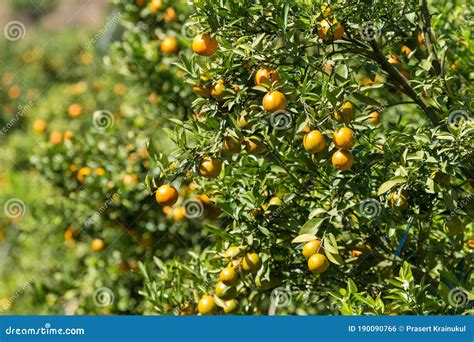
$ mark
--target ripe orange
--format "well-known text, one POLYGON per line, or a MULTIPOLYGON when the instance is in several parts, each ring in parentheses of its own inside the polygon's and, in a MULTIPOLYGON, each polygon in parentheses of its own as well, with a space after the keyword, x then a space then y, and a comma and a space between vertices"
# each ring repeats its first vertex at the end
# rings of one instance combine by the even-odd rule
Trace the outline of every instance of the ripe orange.
POLYGON ((308 242, 303 246, 302 254, 308 259, 313 255, 317 253, 320 248, 321 243, 320 240, 313 240, 308 242))
POLYGON ((352 148, 355 143, 355 137, 353 132, 350 128, 346 127, 342 127, 334 132, 333 136, 333 140, 336 146, 342 149, 346 149, 347 150, 351 148, 352 148))
POLYGON ((101 167, 97 167, 95 171, 97 175, 101 177, 105 175, 105 170, 101 167))
POLYGON ((201 34, 197 36, 193 39, 192 46, 192 50, 197 54, 208 57, 213 55, 217 50, 218 46, 217 41, 216 39, 207 34, 201 34))
POLYGON ((206 157, 201 162, 199 166, 199 171, 200 175, 204 177, 213 179, 218 177, 221 172, 222 168, 222 162, 218 159, 214 158, 206 157))
POLYGON ((205 86, 197 85, 193 87, 193 91, 198 95, 202 97, 207 98, 211 96, 211 92, 209 88, 205 86))
POLYGON ((223 145, 223 151, 231 153, 239 153, 241 150, 241 143, 240 139, 234 136, 229 134, 224 138, 223 145))
POLYGON ((74 135, 74 133, 70 130, 66 130, 68 131, 65 131, 63 135, 63 139, 66 143, 67 140, 67 142, 71 142, 74 135))
POLYGON ((176 12, 173 7, 168 7, 163 14, 163 18, 166 22, 170 22, 174 20, 176 17, 176 12))
POLYGON ((287 101, 285 95, 282 93, 278 91, 271 91, 264 96, 262 103, 264 110, 268 111, 269 112, 274 112, 280 110, 285 110, 287 105, 287 101))
POLYGON ((71 117, 75 118, 81 115, 82 111, 82 107, 80 104, 74 103, 68 107, 68 115, 71 117))
POLYGON ((318 36, 323 40, 328 41, 332 41, 341 39, 343 35, 344 31, 344 27, 335 19, 332 20, 328 19, 323 19, 320 23, 320 27, 318 30, 318 36))
POLYGON ((229 300, 233 298, 237 295, 237 291, 236 287, 232 286, 228 286, 221 281, 220 281, 216 284, 215 289, 215 294, 220 298, 225 300, 229 300))
POLYGON ((46 121, 41 119, 36 119, 33 124, 33 128, 34 132, 38 133, 38 134, 42 133, 46 130, 47 126, 47 122, 46 121))
POLYGON ((318 130, 313 130, 305 135, 303 141, 304 148, 308 151, 312 153, 316 153, 320 152, 325 148, 326 144, 325 139, 321 132, 318 130))
POLYGON ((62 142, 63 134, 61 132, 57 131, 52 131, 49 138, 50 142, 54 145, 57 145, 61 143, 62 142))
POLYGON ((372 111, 374 112, 371 112, 368 119, 367 119, 370 124, 374 125, 378 125, 380 122, 380 116, 378 112, 376 111, 372 111))
POLYGON ((251 137, 244 140, 245 150, 250 154, 256 155, 262 153, 266 149, 260 137, 256 136, 251 136, 251 137))
POLYGON ((166 206, 171 206, 176 203, 179 197, 178 191, 173 186, 168 184, 164 184, 158 188, 155 197, 156 195, 156 201, 160 204, 166 206))
POLYGON ((233 311, 237 308, 238 304, 238 301, 235 299, 230 299, 232 300, 225 301, 224 304, 224 311, 225 313, 229 313, 233 311))
POLYGON ((13 100, 19 98, 21 94, 21 88, 19 86, 13 85, 15 86, 11 86, 8 90, 8 97, 13 100))
POLYGON ((124 176, 122 181, 124 185, 129 185, 134 183, 138 181, 138 176, 135 174, 128 174, 124 176))
POLYGON ((160 45, 160 48, 163 53, 168 54, 173 54, 177 52, 178 50, 178 44, 177 40, 173 37, 171 36, 167 36, 169 37, 164 38, 160 45))
POLYGON ((223 99, 226 94, 226 87, 223 80, 218 80, 214 85, 211 91, 211 96, 215 99, 221 101, 219 100, 223 100, 223 99))
POLYGON ((417 35, 417 39, 420 46, 424 44, 424 37, 422 33, 420 33, 417 35))
POLYGON ((203 295, 199 301, 198 304, 198 310, 200 314, 204 315, 208 315, 213 314, 216 308, 214 297, 209 295, 203 295))
POLYGON ((260 85, 264 83, 264 82, 268 82, 271 84, 280 80, 280 79, 279 75, 277 71, 269 68, 261 68, 256 72, 255 77, 255 83, 256 85, 260 85))
POLYGON ((242 266, 243 270, 248 272, 255 273, 258 271, 261 266, 261 260, 258 254, 256 253, 249 253, 244 256, 242 262, 242 266))
POLYGON ((172 208, 169 206, 164 206, 162 209, 163 213, 166 215, 167 215, 171 212, 172 208))
POLYGON ((99 239, 94 239, 91 244, 91 247, 93 251, 98 252, 103 250, 105 246, 103 240, 99 239))
POLYGON ((333 154, 332 159, 332 163, 334 167, 342 171, 344 171, 348 170, 352 167, 354 160, 353 156, 349 151, 343 150, 338 150, 333 154))
POLYGON ((149 5, 150 9, 152 13, 157 13, 158 10, 162 7, 163 1, 161 0, 151 0, 150 4, 149 5))
POLYGON ((334 113, 334 117, 337 122, 342 123, 348 124, 354 119, 356 110, 355 109, 354 105, 349 101, 345 101, 343 105, 339 110, 334 113))
POLYGON ((181 222, 185 220, 186 216, 186 211, 185 207, 180 206, 176 206, 178 207, 173 208, 172 213, 172 217, 175 222, 181 222))
POLYGON ((237 273, 233 267, 226 267, 220 272, 219 279, 225 284, 229 286, 235 286, 238 280, 238 276, 237 273))
POLYGON ((91 174, 91 168, 87 167, 83 167, 78 171, 77 176, 77 178, 79 182, 83 183, 85 179, 85 176, 87 176, 91 174))
POLYGON ((400 63, 399 59, 398 58, 395 54, 390 54, 389 59, 388 57, 388 62, 393 65, 399 65, 400 63))
POLYGON ((322 273, 326 271, 329 266, 329 263, 326 257, 322 254, 317 253, 317 254, 312 255, 308 260, 308 267, 311 272, 316 273, 322 273))
POLYGON ((401 48, 401 52, 406 54, 408 56, 412 51, 408 46, 404 45, 401 48))

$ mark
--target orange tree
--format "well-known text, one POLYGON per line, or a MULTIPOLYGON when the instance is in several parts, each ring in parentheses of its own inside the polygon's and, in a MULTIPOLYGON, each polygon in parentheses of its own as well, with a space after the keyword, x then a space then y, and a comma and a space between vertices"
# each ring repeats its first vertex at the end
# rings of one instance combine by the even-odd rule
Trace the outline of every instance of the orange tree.
MULTIPOLYGON (((195 7, 188 24, 198 32, 192 42, 193 57, 181 56, 180 67, 187 73, 186 81, 199 95, 192 104, 192 120, 175 121, 175 131, 169 132, 177 147, 170 157, 176 159, 172 169, 163 169, 160 180, 179 182, 192 174, 201 192, 223 211, 218 224, 208 224, 202 232, 207 236, 185 256, 168 260, 158 259, 144 271, 147 282, 145 294, 159 313, 202 314, 230 313, 369 314, 472 313, 472 231, 472 130, 469 73, 469 11, 466 3, 416 2, 369 1, 365 2, 292 0, 224 1, 195 0, 195 7)), ((166 165, 167 158, 157 157, 158 165, 166 165)))

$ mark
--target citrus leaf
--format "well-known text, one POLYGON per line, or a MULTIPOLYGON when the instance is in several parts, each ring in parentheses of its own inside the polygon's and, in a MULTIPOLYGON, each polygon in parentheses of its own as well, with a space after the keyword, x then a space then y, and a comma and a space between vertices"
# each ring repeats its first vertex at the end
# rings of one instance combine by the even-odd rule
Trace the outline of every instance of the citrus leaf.
POLYGON ((311 241, 316 240, 317 238, 315 235, 311 234, 303 234, 298 236, 292 240, 292 243, 299 243, 311 241))
POLYGON ((301 228, 299 233, 300 235, 307 234, 312 234, 316 235, 318 231, 320 226, 321 226, 325 219, 326 218, 313 218, 305 223, 301 228))
POLYGON ((379 196, 385 193, 395 186, 401 184, 406 183, 406 178, 402 177, 395 177, 390 180, 383 183, 379 188, 377 193, 379 196))

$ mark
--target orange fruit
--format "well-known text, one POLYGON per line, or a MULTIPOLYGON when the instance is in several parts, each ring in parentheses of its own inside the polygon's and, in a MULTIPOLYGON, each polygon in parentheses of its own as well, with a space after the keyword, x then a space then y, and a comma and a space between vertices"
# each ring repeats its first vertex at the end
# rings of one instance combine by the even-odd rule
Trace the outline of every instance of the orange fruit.
POLYGON ((305 135, 303 141, 304 148, 308 151, 312 153, 316 153, 320 152, 325 148, 326 144, 325 139, 321 132, 318 130, 313 130, 305 135))
POLYGON ((87 176, 91 174, 91 169, 88 167, 84 167, 80 169, 79 170, 77 176, 78 181, 82 183, 84 182, 85 178, 85 176, 87 176))
POLYGON ((237 307, 238 306, 238 302, 236 299, 232 299, 224 302, 224 312, 227 313, 233 312, 237 307))
POLYGON ((164 184, 157 189, 155 197, 156 197, 156 201, 160 204, 166 206, 171 206, 176 203, 179 197, 179 194, 177 190, 173 186, 168 184, 164 184))
POLYGON ((211 96, 215 99, 221 101, 219 100, 223 100, 223 99, 226 94, 226 87, 223 80, 218 80, 214 85, 211 91, 211 96))
POLYGON ((380 122, 380 116, 378 112, 376 111, 372 111, 374 112, 370 113, 369 118, 367 119, 370 124, 375 125, 379 124, 380 122))
POLYGON ((244 256, 242 260, 242 266, 243 270, 248 272, 255 273, 258 271, 261 266, 261 260, 258 254, 254 253, 249 253, 244 256))
POLYGON ((50 142, 54 145, 57 145, 61 143, 62 142, 63 134, 61 132, 57 131, 52 131, 49 138, 50 142))
POLYGON ((349 101, 345 101, 340 109, 334 113, 334 117, 337 122, 342 123, 348 124, 354 119, 356 110, 355 109, 354 105, 349 101))
POLYGON ((83 110, 81 105, 76 103, 72 104, 68 107, 68 115, 71 117, 75 118, 81 115, 82 111, 83 110))
POLYGON ((399 59, 398 58, 395 54, 390 54, 389 59, 388 57, 388 62, 393 65, 399 65, 400 63, 399 59))
POLYGON ((162 209, 163 213, 166 215, 168 215, 171 211, 172 208, 169 206, 164 206, 162 209))
POLYGON ((166 54, 173 54, 177 52, 178 50, 178 44, 177 40, 173 37, 171 36, 167 36, 169 37, 164 38, 161 43, 160 46, 161 51, 166 54))
POLYGON ((417 39, 420 46, 424 44, 424 38, 422 33, 420 33, 417 35, 417 39))
POLYGON ((139 7, 143 7, 146 3, 147 0, 135 0, 135 4, 139 7))
POLYGON ((166 22, 170 22, 174 20, 176 17, 176 12, 173 7, 168 7, 163 14, 163 18, 166 22))
POLYGON ((201 162, 199 166, 199 172, 201 176, 212 179, 217 178, 221 172, 222 168, 222 162, 218 159, 207 157, 201 161, 201 162))
POLYGON ((234 268, 232 267, 226 267, 220 272, 219 279, 225 284, 229 286, 235 286, 238 281, 238 275, 234 268))
POLYGON ((198 85, 197 85, 193 87, 193 91, 198 95, 205 98, 209 98, 211 96, 211 92, 209 88, 204 86, 198 85))
POLYGON ((207 34, 201 34, 197 36, 193 39, 192 46, 192 50, 197 54, 208 57, 213 55, 217 50, 218 46, 217 41, 216 39, 207 34))
POLYGON ((214 313, 216 308, 214 297, 209 295, 203 295, 199 301, 198 304, 198 310, 201 315, 210 315, 214 313))
POLYGON ((94 239, 91 244, 91 247, 93 251, 98 252, 103 250, 105 246, 103 240, 99 239, 94 239))
POLYGON ((64 132, 63 137, 64 141, 71 142, 74 135, 74 133, 70 130, 68 130, 64 132))
POLYGON ((344 27, 335 19, 332 20, 328 19, 323 19, 320 23, 320 27, 318 30, 318 36, 323 40, 328 41, 332 41, 341 39, 343 35, 344 31, 344 27))
POLYGON ((245 149, 247 153, 252 154, 254 155, 259 154, 265 151, 265 146, 262 141, 258 136, 253 136, 244 140, 245 149))
POLYGON ((346 149, 347 150, 351 148, 352 148, 355 143, 355 137, 353 132, 350 128, 346 127, 342 127, 334 132, 333 136, 333 140, 336 146, 342 149, 346 149))
POLYGON ((220 281, 216 284, 215 289, 215 293, 218 297, 222 299, 227 300, 234 298, 237 294, 237 288, 233 286, 229 286, 220 281))
POLYGON ((352 167, 354 160, 354 158, 352 154, 348 151, 344 150, 338 150, 333 154, 332 159, 332 163, 334 167, 342 171, 344 171, 348 170, 352 167))
POLYGON ((412 51, 408 46, 404 45, 401 48, 401 52, 407 55, 408 56, 412 51))
POLYGON ((241 142, 239 138, 229 134, 224 138, 223 143, 223 151, 231 153, 239 153, 241 150, 241 142))
POLYGON ((317 254, 312 255, 308 260, 308 267, 311 272, 316 273, 322 273, 326 271, 329 266, 329 263, 326 257, 322 254, 317 253, 317 254))
POLYGON ((262 68, 258 70, 257 71, 255 75, 255 84, 257 85, 261 85, 265 82, 269 82, 271 84, 280 80, 279 74, 276 70, 268 68, 262 68))
POLYGON ((115 94, 122 96, 126 94, 127 89, 126 85, 122 83, 119 83, 114 86, 114 90, 115 94))
POLYGON ((161 0, 151 0, 149 7, 152 13, 157 13, 158 10, 162 7, 163 1, 161 0))
POLYGON ((33 124, 33 128, 34 132, 39 133, 44 133, 47 127, 47 123, 46 121, 41 119, 36 119, 33 124))
POLYGON ((302 254, 307 258, 307 259, 316 254, 320 248, 321 243, 320 240, 313 240, 308 242, 303 246, 302 254))
POLYGON ((282 93, 278 91, 271 91, 264 96, 262 103, 264 110, 268 111, 269 112, 273 112, 281 110, 285 110, 287 105, 287 101, 285 95, 282 93))
POLYGON ((172 217, 175 222, 180 222, 185 220, 186 218, 186 211, 185 207, 180 206, 176 206, 178 207, 173 208, 172 213, 172 217))
POLYGON ((138 176, 135 174, 128 174, 124 176, 122 181, 124 185, 129 185, 134 183, 138 180, 138 176))
POLYGON ((101 177, 105 175, 105 169, 101 167, 97 167, 95 171, 97 175, 101 177))
POLYGON ((8 90, 8 97, 13 100, 19 98, 21 94, 21 88, 19 86, 13 85, 15 86, 11 86, 8 90))

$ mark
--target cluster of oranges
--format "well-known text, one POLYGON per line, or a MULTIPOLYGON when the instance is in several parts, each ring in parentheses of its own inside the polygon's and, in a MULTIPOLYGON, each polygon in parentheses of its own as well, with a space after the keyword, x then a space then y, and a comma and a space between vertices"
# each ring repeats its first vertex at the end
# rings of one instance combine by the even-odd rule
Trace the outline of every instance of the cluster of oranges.
MULTIPOLYGON (((235 310, 238 306, 238 302, 235 298, 238 292, 237 288, 239 281, 239 269, 246 273, 254 274, 259 270, 262 264, 260 256, 256 253, 246 253, 241 259, 233 260, 224 268, 221 271, 219 275, 219 281, 216 283, 214 292, 215 296, 220 300, 220 305, 225 313, 229 313, 235 310)), ((198 303, 198 312, 203 315, 210 315, 215 314, 217 309, 216 298, 212 295, 208 294, 204 294, 200 299, 198 303)), ((238 247, 230 247, 226 254, 229 255, 236 255, 239 251, 238 247)))
MULTIPOLYGON (((332 155, 332 163, 334 167, 342 171, 350 170, 354 162, 354 157, 349 151, 355 143, 355 136, 353 131, 345 126, 336 130, 333 135, 333 141, 338 150, 332 155)), ((326 139, 320 130, 313 130, 304 135, 303 145, 306 150, 311 153, 318 153, 323 151, 326 147, 326 139)), ((341 109, 334 114, 336 121, 347 124, 355 117, 355 109, 352 103, 348 101, 345 101, 341 109)))
POLYGON ((321 247, 321 240, 312 240, 308 242, 303 246, 302 254, 307 258, 308 267, 311 272, 319 274, 325 272, 329 266, 329 263, 325 255, 319 252, 321 247))

